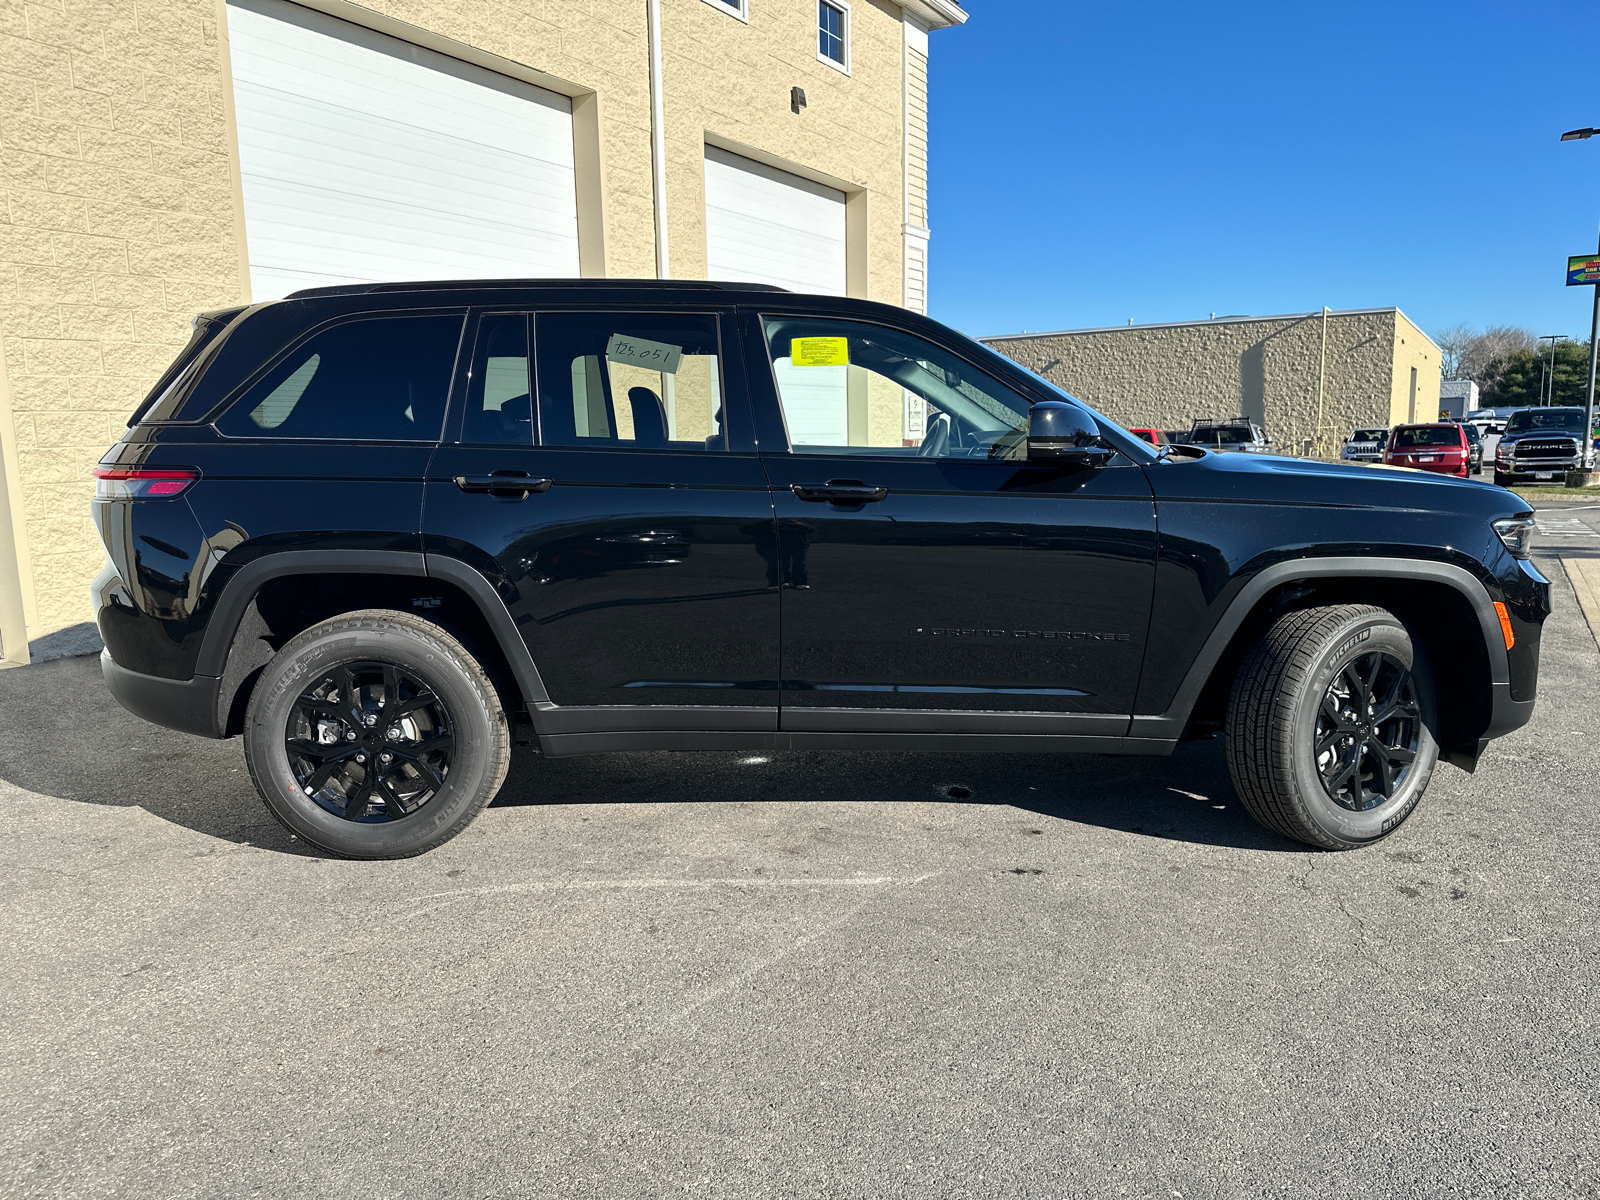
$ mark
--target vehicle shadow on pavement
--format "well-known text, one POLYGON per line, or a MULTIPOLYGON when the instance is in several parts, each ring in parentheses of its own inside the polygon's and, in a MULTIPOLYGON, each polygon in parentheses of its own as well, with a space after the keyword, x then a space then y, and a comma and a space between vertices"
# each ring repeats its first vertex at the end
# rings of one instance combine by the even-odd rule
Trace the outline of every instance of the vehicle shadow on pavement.
POLYGON ((684 753, 628 753, 542 760, 531 748, 518 746, 506 784, 491 807, 609 803, 775 803, 864 802, 924 806, 928 804, 1006 806, 1038 818, 1107 828, 1157 838, 1264 851, 1305 853, 1306 847, 1265 830, 1249 818, 1234 795, 1220 740, 1182 745, 1171 758, 1058 754, 797 752, 777 754, 684 753))
MULTIPOLYGON (((532 746, 515 746, 511 773, 491 808, 531 805, 873 802, 881 804, 1009 806, 1036 818, 1110 828, 1150 837, 1276 852, 1305 850, 1253 824, 1233 795, 1219 740, 1182 746, 1171 758, 1070 755, 843 753, 627 753, 544 760, 532 746)), ((149 724, 122 710, 104 689, 97 658, 80 656, 0 672, 0 778, 34 793, 95 805, 142 808, 154 816, 210 837, 296 854, 313 853, 275 824, 253 791, 237 739, 224 742, 197 738, 149 724)))

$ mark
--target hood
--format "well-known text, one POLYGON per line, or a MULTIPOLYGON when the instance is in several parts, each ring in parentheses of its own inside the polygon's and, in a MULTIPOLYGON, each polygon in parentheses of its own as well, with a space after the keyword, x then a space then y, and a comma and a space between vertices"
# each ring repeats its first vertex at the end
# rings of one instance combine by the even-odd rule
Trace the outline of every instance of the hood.
POLYGON ((1211 477, 1211 491, 1221 490, 1240 500, 1325 505, 1358 509, 1406 510, 1463 514, 1478 513, 1493 518, 1531 511, 1527 502, 1510 491, 1492 484, 1398 466, 1358 465, 1262 454, 1210 454, 1188 461, 1174 460, 1155 465, 1149 470, 1204 471, 1211 477))

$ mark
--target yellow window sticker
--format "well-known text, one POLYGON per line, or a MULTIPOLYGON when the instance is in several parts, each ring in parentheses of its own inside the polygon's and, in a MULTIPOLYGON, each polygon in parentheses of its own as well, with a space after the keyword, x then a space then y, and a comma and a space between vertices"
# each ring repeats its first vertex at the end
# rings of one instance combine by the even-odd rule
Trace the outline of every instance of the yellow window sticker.
POLYGON ((791 361, 796 367, 817 366, 848 366, 848 337, 818 337, 798 338, 791 339, 791 361))

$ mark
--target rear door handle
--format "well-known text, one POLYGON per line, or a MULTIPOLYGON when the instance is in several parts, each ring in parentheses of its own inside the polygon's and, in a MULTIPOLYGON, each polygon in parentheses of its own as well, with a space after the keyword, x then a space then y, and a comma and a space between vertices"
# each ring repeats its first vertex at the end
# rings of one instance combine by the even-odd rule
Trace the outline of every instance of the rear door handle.
POLYGON ((814 502, 827 502, 839 504, 856 504, 881 501, 890 493, 887 487, 865 485, 855 480, 831 480, 824 484, 791 484, 791 490, 800 500, 814 502))
POLYGON ((513 496, 524 499, 528 493, 542 493, 550 488, 553 481, 547 478, 535 478, 525 471, 511 470, 494 472, 489 474, 459 475, 454 478, 454 483, 464 492, 490 493, 499 496, 513 496))

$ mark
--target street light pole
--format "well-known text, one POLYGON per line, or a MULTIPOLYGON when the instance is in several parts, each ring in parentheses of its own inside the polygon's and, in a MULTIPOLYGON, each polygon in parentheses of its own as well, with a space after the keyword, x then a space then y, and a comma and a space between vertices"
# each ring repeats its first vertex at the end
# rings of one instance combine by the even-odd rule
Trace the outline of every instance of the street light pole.
MULTIPOLYGON (((1593 428, 1595 417, 1597 355, 1600 351, 1600 282, 1594 285, 1595 295, 1591 329, 1589 365, 1584 426, 1582 433, 1582 452, 1581 461, 1585 472, 1593 472, 1595 465, 1593 428)), ((1590 127, 1566 131, 1560 136, 1561 141, 1587 140, 1600 132, 1600 128, 1590 127)))
POLYGON ((1554 352, 1557 344, 1564 335, 1541 335, 1539 341, 1551 341, 1549 359, 1545 360, 1541 351, 1542 378, 1538 404, 1542 406, 1553 405, 1553 384, 1554 352))

